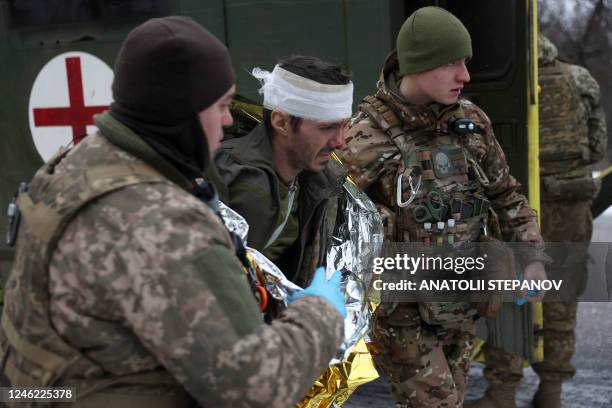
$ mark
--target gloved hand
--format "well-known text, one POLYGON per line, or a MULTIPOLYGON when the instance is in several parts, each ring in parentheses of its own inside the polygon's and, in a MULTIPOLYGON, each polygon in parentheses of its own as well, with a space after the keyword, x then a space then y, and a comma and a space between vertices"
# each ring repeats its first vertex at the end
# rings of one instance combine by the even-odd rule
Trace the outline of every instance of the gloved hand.
MULTIPOLYGON (((531 282, 540 282, 547 279, 545 268, 543 263, 538 261, 534 261, 529 263, 525 268, 523 275, 523 280, 531 282)), ((517 305, 522 305, 528 302, 531 303, 537 302, 541 302, 545 294, 545 291, 523 290, 520 293, 521 298, 517 300, 517 305)))
POLYGON ((315 272, 312 282, 307 288, 302 291, 294 293, 289 299, 289 304, 299 298, 306 296, 317 296, 323 298, 333 305, 340 314, 343 319, 347 316, 347 312, 344 301, 344 296, 340 290, 340 285, 341 275, 340 271, 336 271, 329 280, 326 279, 325 272, 325 268, 319 267, 315 272))

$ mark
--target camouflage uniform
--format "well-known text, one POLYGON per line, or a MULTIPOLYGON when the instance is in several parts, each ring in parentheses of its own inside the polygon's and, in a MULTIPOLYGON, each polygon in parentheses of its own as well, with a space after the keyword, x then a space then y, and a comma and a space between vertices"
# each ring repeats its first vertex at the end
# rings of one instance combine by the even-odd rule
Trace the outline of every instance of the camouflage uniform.
POLYGON ((25 386, 76 386, 79 402, 87 406, 151 406, 288 407, 300 399, 336 351, 343 337, 343 320, 332 305, 318 297, 304 297, 292 303, 281 317, 270 325, 264 324, 227 231, 212 209, 187 191, 161 157, 125 126, 105 113, 96 122, 102 133, 91 135, 66 155, 50 160, 35 176, 27 194, 19 194, 24 214, 14 267, 7 285, 0 340, 4 383, 25 386), (150 158, 146 164, 131 152, 150 158), (130 146, 130 153, 117 145, 130 146), (151 168, 150 162, 165 163, 151 168))
MULTIPOLYGON (((395 192, 396 180, 409 151, 402 154, 397 141, 417 139, 414 149, 438 145, 449 138, 448 121, 454 118, 469 118, 481 128, 480 134, 472 133, 458 138, 459 156, 471 158, 477 164, 469 164, 470 172, 477 166, 488 181, 487 185, 467 174, 453 175, 460 190, 462 186, 475 185, 476 190, 486 196, 499 221, 502 236, 505 240, 531 242, 526 259, 530 261, 545 260, 542 241, 533 210, 529 208, 526 198, 518 192, 520 185, 510 174, 504 154, 495 138, 490 121, 483 111, 469 101, 461 99, 453 106, 432 107, 411 105, 401 97, 397 85, 397 61, 394 53, 387 59, 375 98, 382 118, 375 121, 365 104, 351 120, 346 136, 347 149, 342 152, 342 159, 356 183, 370 195, 380 208, 387 225, 386 239, 403 242, 421 242, 420 232, 405 209, 398 209, 395 192), (394 142, 388 133, 382 129, 386 122, 398 119, 400 123, 394 142)), ((460 407, 463 402, 470 356, 473 348, 475 311, 468 306, 463 312, 459 311, 451 318, 441 316, 440 321, 432 325, 424 311, 431 310, 432 305, 409 303, 390 304, 382 303, 376 313, 372 336, 381 353, 376 357, 377 363, 389 374, 393 395, 399 406, 418 407, 460 407)), ((472 228, 469 240, 479 240, 480 230, 476 223, 476 229, 472 228)), ((421 195, 427 194, 427 187, 422 187, 421 195)), ((495 216, 488 219, 494 223, 495 216)), ((370 96, 365 101, 374 101, 370 96)))
MULTIPOLYGON (((552 279, 562 279, 566 282, 572 282, 570 296, 574 298, 585 288, 587 276, 586 253, 592 233, 591 203, 598 190, 598 182, 592 178, 589 165, 602 159, 605 155, 607 140, 605 117, 600 101, 599 85, 584 67, 565 63, 557 59, 557 49, 545 36, 539 37, 540 100, 540 140, 542 232, 546 241, 555 243, 570 242, 572 253, 567 256, 563 264, 553 264, 547 270, 552 279)), ((574 376, 575 370, 570 361, 575 349, 576 302, 545 302, 543 306, 544 322, 544 361, 532 366, 543 381, 564 381, 574 376)), ((492 385, 507 384, 517 384, 522 379, 522 362, 520 358, 487 346, 486 351, 487 365, 484 375, 492 385)))

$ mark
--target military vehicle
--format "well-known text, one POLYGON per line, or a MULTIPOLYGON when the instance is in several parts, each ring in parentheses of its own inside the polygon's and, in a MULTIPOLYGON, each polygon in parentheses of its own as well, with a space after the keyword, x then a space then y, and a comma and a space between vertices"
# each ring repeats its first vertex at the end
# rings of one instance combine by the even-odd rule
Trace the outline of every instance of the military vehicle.
MULTIPOLYGON (((253 0, 0 0, 0 87, 4 96, 0 106, 0 133, 2 137, 2 178, 0 184, 0 208, 6 208, 19 183, 30 179, 34 172, 59 146, 77 142, 93 127, 92 115, 105 109, 112 101, 110 89, 114 59, 122 40, 133 27, 151 17, 178 14, 191 16, 228 45, 236 68, 238 93, 256 101, 258 82, 248 73, 254 66, 270 69, 278 59, 293 54, 312 54, 343 65, 352 73, 356 87, 355 106, 366 93, 374 91, 382 60, 393 47, 397 31, 406 17, 419 7, 432 4, 447 8, 465 22, 474 40, 475 58, 469 63, 473 81, 466 90, 468 96, 485 109, 494 121, 496 133, 507 154, 515 175, 528 187, 528 112, 535 99, 528 49, 531 26, 525 1, 507 0, 438 1, 300 0, 273 1, 253 0)), ((11 257, 11 250, 3 245, 0 249, 0 257, 5 264, 11 257)))
MULTIPOLYGON (((148 18, 169 15, 186 15, 192 17, 228 45, 236 68, 238 93, 250 99, 258 100, 258 83, 249 73, 253 67, 272 68, 278 59, 294 54, 311 54, 342 65, 352 73, 356 90, 354 108, 366 94, 374 91, 383 59, 394 46, 396 34, 406 17, 421 6, 436 5, 448 9, 465 23, 473 37, 474 57, 469 63, 472 80, 463 93, 483 108, 492 120, 497 137, 506 153, 513 174, 520 180, 532 206, 538 209, 539 197, 537 99, 536 0, 282 0, 0 0, 0 86, 3 98, 0 104, 1 161, 0 208, 6 209, 20 182, 29 180, 37 169, 61 146, 76 143, 93 129, 92 115, 106 109, 113 100, 110 89, 114 59, 122 40, 131 29, 148 18)), ((502 346, 531 357, 530 348, 530 311, 523 310, 520 318, 499 319, 514 327, 515 338, 502 346)), ((0 284, 4 281, 12 258, 13 250, 2 242, 0 248, 0 284)), ((489 323, 489 334, 501 341, 498 323, 489 323)))

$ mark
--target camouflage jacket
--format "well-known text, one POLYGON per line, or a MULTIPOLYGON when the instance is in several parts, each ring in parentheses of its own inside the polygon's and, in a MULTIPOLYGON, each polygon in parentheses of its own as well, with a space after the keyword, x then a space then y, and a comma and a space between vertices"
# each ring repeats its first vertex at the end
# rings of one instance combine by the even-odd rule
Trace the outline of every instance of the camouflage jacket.
MULTIPOLYGON (((215 167, 208 170, 207 177, 217 188, 221 200, 244 217, 249 224, 248 245, 261 251, 277 227, 282 223, 285 211, 282 207, 279 189, 281 182, 272 165, 272 148, 269 135, 262 123, 245 136, 233 138, 225 141, 215 155, 215 167)), ((303 171, 298 175, 299 192, 297 199, 297 221, 299 232, 296 242, 279 257, 275 262, 292 281, 303 287, 310 282, 313 272, 325 259, 327 246, 326 242, 332 234, 336 220, 335 215, 339 197, 343 191, 342 183, 346 177, 346 170, 333 160, 319 173, 303 171)))
MULTIPOLYGON (((442 107, 437 114, 428 106, 417 106, 409 104, 401 97, 395 80, 397 69, 397 61, 395 54, 391 54, 385 64, 376 96, 403 121, 404 125, 412 129, 436 129, 440 124, 437 119, 443 116, 448 117, 449 110, 462 109, 465 116, 482 128, 482 134, 471 133, 462 137, 461 142, 464 147, 477 162, 491 183, 484 191, 498 217, 503 239, 507 241, 531 242, 529 252, 524 256, 526 261, 548 261, 535 213, 529 206, 526 197, 519 193, 520 184, 509 172, 509 168, 504 154, 494 135, 490 120, 482 110, 472 103, 462 99, 454 106, 442 107)), ((380 206, 383 212, 394 213, 396 208, 395 183, 402 160, 401 153, 387 133, 380 129, 364 111, 358 111, 351 120, 346 133, 346 149, 341 153, 342 159, 356 183, 380 206)))
MULTIPOLYGON (((168 179, 157 182, 134 184, 99 197, 79 210, 63 231, 51 256, 47 271, 32 271, 43 277, 48 273, 48 306, 51 325, 61 338, 84 356, 87 365, 71 365, 60 374, 59 383, 68 384, 75 378, 102 379, 113 378, 158 370, 165 371, 200 405, 226 407, 287 407, 300 400, 337 350, 343 335, 343 321, 333 306, 317 296, 298 299, 271 325, 264 324, 242 268, 235 255, 229 235, 217 216, 207 205, 168 179)), ((81 176, 94 166, 121 163, 145 165, 140 159, 113 144, 109 140, 129 140, 137 145, 140 139, 123 125, 107 115, 97 122, 103 134, 90 135, 54 167, 55 186, 66 186, 60 191, 48 191, 40 199, 54 203, 79 192, 81 176)), ((37 307, 32 301, 46 298, 23 282, 14 283, 18 262, 10 277, 4 311, 22 335, 41 332, 27 327, 29 309, 37 307), (30 307, 20 307, 25 301, 30 307)), ((42 348, 52 335, 29 336, 28 342, 42 348)), ((27 242, 18 242, 17 256, 32 249, 27 242)), ((36 369, 29 363, 20 367, 36 377, 36 369)), ((19 354, 13 362, 21 362, 19 354)))
MULTIPOLYGON (((588 131, 589 156, 587 160, 588 164, 594 163, 601 160, 605 157, 607 146, 607 134, 605 117, 605 113, 601 104, 600 95, 600 89, 599 85, 586 68, 573 64, 569 64, 570 79, 581 101, 579 115, 583 117, 587 121, 588 131)), ((559 61, 557 47, 547 38, 540 33, 538 40, 538 63, 539 67, 547 67, 559 61)))

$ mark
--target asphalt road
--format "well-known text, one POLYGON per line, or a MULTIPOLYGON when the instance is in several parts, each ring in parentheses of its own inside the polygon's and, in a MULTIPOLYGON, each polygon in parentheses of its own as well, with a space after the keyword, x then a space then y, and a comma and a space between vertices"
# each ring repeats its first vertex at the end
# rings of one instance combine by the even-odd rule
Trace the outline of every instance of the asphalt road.
MULTIPOLYGON (((577 369, 576 377, 564 384, 562 398, 564 408, 612 408, 612 302, 587 303, 581 302, 578 309, 578 316, 576 352, 573 358, 573 363, 577 369)), ((389 386, 385 377, 360 387, 343 406, 347 408, 364 408, 368 407, 385 408, 393 408, 394 404, 388 392, 389 386)), ((530 367, 524 370, 524 379, 517 392, 517 404, 519 408, 531 407, 530 401, 537 388, 538 378, 530 367)), ((470 373, 470 384, 466 394, 466 400, 478 399, 484 392, 487 386, 482 374, 483 364, 473 364, 470 373)), ((612 242, 612 209, 608 211, 595 220, 594 227, 593 242, 612 242)), ((601 272, 590 271, 589 285, 604 290, 606 286, 605 277, 601 272)), ((604 245, 596 243, 595 250, 600 250, 604 245)), ((601 268, 602 265, 594 265, 591 269, 601 268)), ((608 284, 612 279, 612 275, 608 280, 608 284)))

